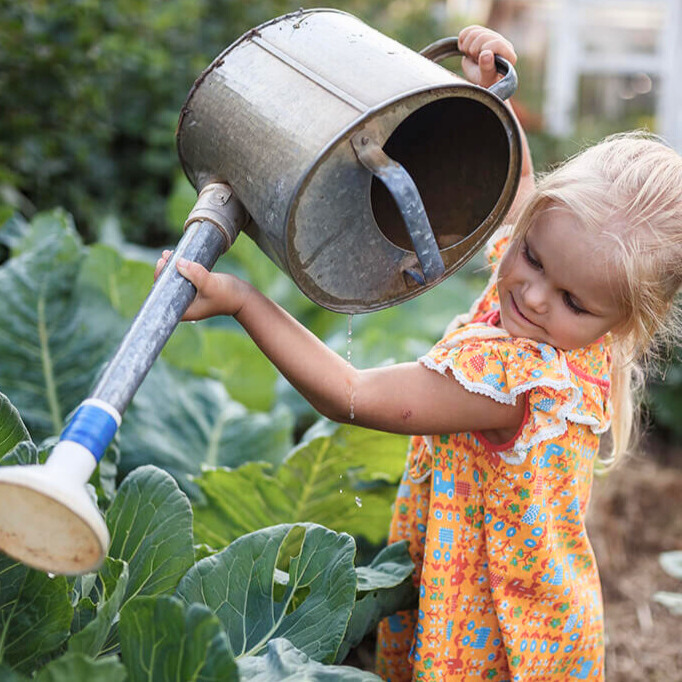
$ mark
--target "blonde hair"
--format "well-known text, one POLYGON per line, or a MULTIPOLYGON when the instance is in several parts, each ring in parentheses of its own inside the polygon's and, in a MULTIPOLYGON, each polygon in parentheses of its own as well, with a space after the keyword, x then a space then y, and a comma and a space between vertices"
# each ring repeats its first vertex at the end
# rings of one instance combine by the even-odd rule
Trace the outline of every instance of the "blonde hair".
POLYGON ((610 239, 617 250, 618 256, 611 283, 618 298, 625 323, 613 332, 612 353, 613 358, 611 452, 605 463, 611 463, 630 448, 637 435, 638 411, 643 383, 643 367, 660 342, 671 343, 681 334, 680 314, 675 300, 682 283, 682 157, 658 138, 648 133, 638 131, 611 136, 578 154, 542 178, 521 209, 512 237, 516 239, 523 236, 543 211, 558 206, 569 210, 583 226, 610 239))

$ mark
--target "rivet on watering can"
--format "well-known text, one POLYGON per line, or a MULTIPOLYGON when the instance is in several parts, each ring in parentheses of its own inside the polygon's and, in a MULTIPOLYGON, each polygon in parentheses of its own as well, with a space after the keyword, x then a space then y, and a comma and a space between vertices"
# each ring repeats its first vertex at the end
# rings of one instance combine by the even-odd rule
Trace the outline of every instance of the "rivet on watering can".
POLYGON ((361 143, 362 145, 366 145, 369 143, 369 139, 367 136, 363 136, 361 139, 361 143))

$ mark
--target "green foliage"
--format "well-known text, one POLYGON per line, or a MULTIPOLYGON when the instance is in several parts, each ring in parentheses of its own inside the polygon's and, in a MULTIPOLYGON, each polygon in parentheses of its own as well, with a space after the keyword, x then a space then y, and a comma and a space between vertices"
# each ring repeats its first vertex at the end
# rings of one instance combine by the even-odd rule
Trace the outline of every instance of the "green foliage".
POLYGON ((356 603, 342 644, 337 653, 336 662, 344 661, 351 648, 359 644, 366 633, 372 631, 386 615, 394 613, 409 604, 414 608, 417 608, 416 591, 411 582, 412 567, 410 561, 406 561, 405 548, 399 542, 385 548, 378 554, 369 566, 357 568, 358 585, 356 603))
POLYGON ((260 460, 277 464, 282 461, 291 446, 292 418, 288 410, 279 408, 270 413, 254 413, 230 398, 223 384, 213 380, 196 377, 159 363, 151 370, 128 412, 127 418, 121 428, 121 468, 127 472, 145 463, 157 464, 173 474, 185 491, 196 497, 196 489, 189 477, 199 474, 202 466, 235 466, 246 461, 260 460), (173 396, 174 400, 159 400, 159 396, 173 396))
POLYGON ((30 438, 30 437, 18 411, 4 395, 0 394, 0 459, 14 448, 17 444, 30 438))
POLYGON ((20 672, 30 672, 39 664, 44 656, 57 648, 68 638, 73 609, 67 593, 67 583, 64 577, 51 578, 44 574, 24 566, 0 553, 0 661, 4 661, 20 672))
POLYGON ((344 530, 378 545, 383 540, 390 521, 391 505, 395 497, 394 483, 399 479, 402 469, 406 442, 404 437, 351 427, 316 428, 309 436, 309 440, 293 450, 279 468, 260 462, 245 464, 233 470, 223 468, 204 471, 196 481, 206 501, 195 505, 195 535, 198 541, 217 547, 225 546, 240 536, 267 525, 312 521, 340 531, 344 530))
POLYGON ((299 649, 315 660, 329 662, 333 659, 343 638, 353 606, 357 581, 353 564, 355 546, 351 536, 336 533, 312 524, 283 525, 262 529, 241 537, 220 553, 199 562, 189 570, 178 586, 177 594, 188 603, 205 603, 219 618, 226 632, 232 651, 238 656, 257 655, 271 639, 284 635, 299 649), (279 594, 275 574, 277 568, 288 573, 283 592, 279 594), (325 624, 323 629, 316 627, 321 621, 325 624))
POLYGON ((50 663, 40 670, 34 679, 38 682, 73 682, 77 680, 86 680, 90 682, 124 682, 129 679, 128 673, 124 665, 112 657, 96 660, 82 654, 67 653, 50 663))
POLYGON ((286 639, 276 638, 268 642, 265 655, 256 657, 249 657, 239 661, 239 668, 244 680, 251 682, 272 682, 276 680, 283 682, 296 682, 302 680, 309 682, 380 682, 380 678, 372 673, 360 671, 354 668, 334 666, 326 666, 318 663, 303 653, 299 651, 286 639))
POLYGON ((682 422, 679 417, 682 412, 682 356, 678 352, 670 361, 669 365, 662 373, 664 378, 652 377, 649 382, 648 388, 647 403, 651 416, 657 427, 669 434, 677 443, 682 443, 682 422))
MULTIPOLYGON (((96 0, 23 0, 17 3, 6 0, 0 3, 0 109, 3 113, 3 124, 0 128, 0 183, 18 188, 38 210, 65 204, 85 232, 86 225, 96 235, 103 216, 111 213, 121 218, 124 232, 138 242, 158 243, 167 239, 166 202, 177 181, 179 164, 175 152, 174 135, 178 114, 193 82, 218 53, 246 31, 263 22, 303 6, 315 7, 318 3, 289 0, 109 0, 103 3, 96 0)), ((387 0, 341 0, 333 5, 347 10, 419 47, 436 37, 436 23, 430 10, 433 0, 401 4, 387 0)))
POLYGON ((76 278, 85 256, 83 247, 69 216, 61 210, 36 216, 30 225, 17 220, 14 225, 21 224, 21 237, 16 231, 11 240, 13 256, 0 267, 0 288, 3 292, 3 304, 0 308, 0 385, 20 411, 27 426, 34 438, 39 439, 60 433, 65 418, 85 395, 98 367, 111 347, 113 330, 119 330, 117 317, 103 314, 99 306, 85 304, 76 287, 76 278))
POLYGON ((105 517, 112 537, 108 556, 99 572, 72 578, 50 577, 0 554, 0 671, 3 679, 21 681, 25 673, 45 682, 87 679, 97 682, 189 680, 203 681, 276 680, 371 680, 377 677, 348 668, 320 664, 340 661, 382 617, 414 603, 415 592, 411 584, 412 565, 404 542, 387 548, 367 567, 354 567, 355 543, 351 536, 308 523, 261 528, 234 541, 227 549, 195 561, 191 535, 192 513, 189 501, 166 472, 148 465, 134 470, 121 484, 105 517), (260 652, 267 652, 265 658, 253 658, 260 652))
POLYGON ((194 560, 190 507, 189 502, 170 475, 156 467, 144 466, 136 469, 124 480, 111 507, 107 512, 106 519, 111 537, 109 556, 125 561, 129 566, 129 578, 123 603, 134 596, 164 594, 172 591, 194 560))
POLYGON ((124 601, 129 579, 129 568, 127 562, 107 557, 97 576, 79 579, 81 587, 74 589, 74 593, 79 595, 71 628, 72 634, 68 644, 68 651, 75 654, 82 654, 94 658, 106 651, 107 640, 124 601))
POLYGON ((185 682, 238 682, 237 666, 224 632, 218 619, 209 609, 198 603, 187 604, 174 596, 138 597, 124 609, 121 615, 121 650, 129 675, 130 682, 181 680, 185 682))
MULTIPOLYGON (((158 361, 127 412, 119 437, 92 478, 112 538, 108 556, 98 572, 71 579, 51 578, 0 554, 0 674, 6 679, 68 680, 174 679, 179 666, 188 680, 258 679, 371 680, 375 676, 337 665, 381 617, 413 604, 412 565, 404 545, 391 546, 367 568, 353 566, 357 547, 349 531, 379 544, 386 536, 390 504, 404 461, 405 438, 321 422, 292 449, 292 416, 278 401, 275 377, 252 373, 268 385, 267 402, 275 401, 271 412, 251 412, 226 391, 239 373, 246 378, 256 357, 237 331, 212 324, 185 325, 182 331, 202 349, 214 347, 206 359, 174 349, 158 361), (198 494, 195 507, 201 531, 194 535, 192 505, 180 486, 198 494), (214 493, 205 482, 214 478, 227 488, 214 493), (247 604, 236 619, 230 604, 247 604), (333 529, 300 521, 329 523, 333 529), (205 538, 212 547, 194 547, 205 538), (235 356, 244 367, 234 368, 235 356), (225 343, 230 356, 219 351, 225 343)), ((58 211, 38 215, 29 223, 16 218, 0 230, 0 240, 10 251, 0 270, 7 307, 0 315, 11 334, 0 334, 0 380, 7 395, 0 393, 0 466, 44 462, 67 415, 85 397, 107 354, 122 336, 137 303, 143 299, 151 280, 151 265, 126 257, 127 246, 83 246, 67 214, 58 211), (27 418, 14 404, 26 405, 27 418), (27 314, 43 308, 42 318, 27 314)), ((339 340, 347 319, 324 312, 318 317, 314 305, 289 290, 293 305, 339 340)), ((358 355, 370 357, 377 339, 363 346, 363 330, 353 343, 358 355)), ((411 328, 388 320, 397 343, 411 328)), ((249 393, 246 380, 237 393, 256 404, 265 399, 249 393)), ((270 284, 288 292, 283 274, 270 284)))

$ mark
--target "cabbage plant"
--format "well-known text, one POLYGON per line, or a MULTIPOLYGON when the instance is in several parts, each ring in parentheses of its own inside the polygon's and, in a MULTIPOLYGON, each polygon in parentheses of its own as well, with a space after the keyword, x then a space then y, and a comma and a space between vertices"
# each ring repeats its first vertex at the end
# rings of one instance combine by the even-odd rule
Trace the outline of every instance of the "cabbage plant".
MULTIPOLYGON (((382 550, 369 566, 355 567, 356 542, 351 535, 308 522, 276 524, 241 535, 220 549, 195 546, 192 505, 171 474, 153 465, 135 467, 118 486, 104 514, 112 538, 107 558, 98 572, 73 578, 44 574, 0 554, 0 674, 3 680, 118 680, 222 680, 377 680, 376 675, 338 664, 384 616, 415 603, 411 575, 413 566, 403 543, 382 550)), ((40 463, 50 448, 34 445, 18 411, 4 395, 0 395, 0 465, 40 463)), ((331 439, 324 434, 310 441, 331 439)))
MULTIPOLYGON (((392 501, 404 459, 405 438, 320 421, 300 438, 300 411, 288 401, 275 372, 228 320, 205 325, 181 325, 124 416, 124 424, 89 483, 112 535, 108 555, 97 573, 68 578, 35 571, 0 553, 0 680, 78 680, 373 680, 377 676, 342 664, 347 655, 382 618, 415 602, 411 563, 404 545, 394 545, 375 553, 385 540, 392 501), (370 564, 358 566, 356 537, 375 550, 370 564)), ((4 303, 0 310, 0 465, 43 463, 71 412, 88 393, 152 283, 152 264, 142 256, 129 257, 127 245, 83 244, 69 215, 58 209, 26 221, 17 216, 0 228, 0 240, 9 254, 0 267, 4 303)))

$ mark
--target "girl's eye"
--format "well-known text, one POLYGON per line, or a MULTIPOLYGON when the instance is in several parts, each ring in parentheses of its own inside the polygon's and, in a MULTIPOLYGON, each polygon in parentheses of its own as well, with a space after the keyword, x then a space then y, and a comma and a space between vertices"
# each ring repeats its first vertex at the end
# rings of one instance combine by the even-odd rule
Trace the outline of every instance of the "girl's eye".
POLYGON ((564 297, 564 301, 567 306, 570 310, 576 314, 583 314, 588 312, 575 303, 575 302, 571 296, 568 292, 564 292, 563 297, 564 297))
POLYGON ((535 259, 531 253, 527 243, 524 243, 523 251, 524 257, 531 267, 538 270, 542 269, 542 265, 539 261, 535 259))

